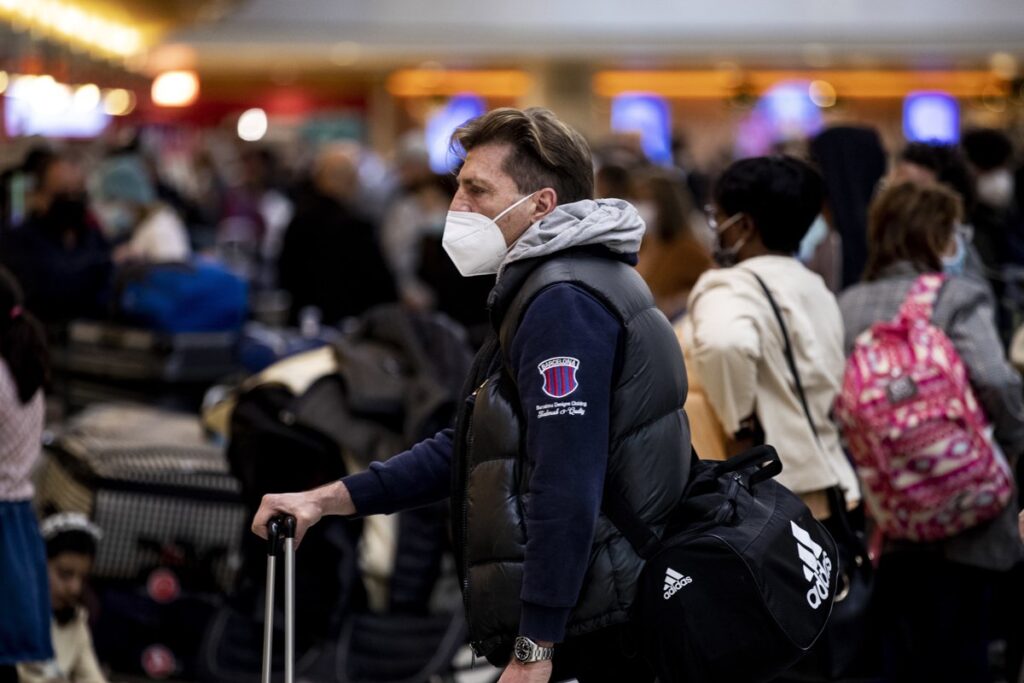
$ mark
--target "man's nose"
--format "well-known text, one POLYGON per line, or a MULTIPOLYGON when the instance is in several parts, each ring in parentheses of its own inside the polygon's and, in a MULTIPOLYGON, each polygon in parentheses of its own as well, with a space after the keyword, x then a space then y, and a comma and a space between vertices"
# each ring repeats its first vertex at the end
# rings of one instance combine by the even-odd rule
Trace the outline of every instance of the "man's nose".
POLYGON ((463 190, 459 189, 456 193, 451 202, 448 210, 457 211, 473 211, 472 207, 468 201, 463 190))

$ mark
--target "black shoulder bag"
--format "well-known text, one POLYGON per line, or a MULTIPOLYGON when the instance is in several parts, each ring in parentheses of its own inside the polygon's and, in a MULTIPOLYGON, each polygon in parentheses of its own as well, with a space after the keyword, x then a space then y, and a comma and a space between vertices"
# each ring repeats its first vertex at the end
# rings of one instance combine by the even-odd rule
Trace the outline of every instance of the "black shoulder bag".
POLYGON ((741 683, 771 680, 809 651, 825 628, 836 592, 838 563, 834 541, 799 498, 773 479, 783 468, 777 453, 771 446, 761 446, 722 463, 696 460, 681 503, 660 539, 635 512, 612 480, 607 483, 602 509, 646 562, 638 581, 632 616, 642 653, 662 683, 741 683))
MULTIPOLYGON (((874 570, 869 558, 862 534, 858 532, 847 508, 843 493, 838 485, 826 490, 831 515, 823 524, 835 540, 838 550, 840 579, 831 620, 823 635, 811 652, 785 676, 793 680, 824 681, 868 677, 880 672, 880 645, 873 635, 879 631, 873 626, 872 599, 874 580, 874 570)), ((795 359, 788 330, 780 309, 765 282, 755 273, 748 271, 755 277, 766 295, 781 329, 786 360, 793 378, 795 389, 816 440, 820 441, 820 436, 811 414, 795 359)))

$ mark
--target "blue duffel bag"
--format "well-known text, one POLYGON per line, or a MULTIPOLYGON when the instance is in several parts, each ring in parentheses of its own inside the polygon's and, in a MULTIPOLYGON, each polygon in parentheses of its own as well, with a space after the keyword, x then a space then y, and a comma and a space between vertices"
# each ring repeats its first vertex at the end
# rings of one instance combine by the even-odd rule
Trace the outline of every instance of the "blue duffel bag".
POLYGON ((121 273, 118 302, 120 315, 129 323, 157 331, 171 333, 239 331, 246 320, 248 307, 248 286, 245 280, 213 261, 197 260, 190 263, 151 264, 135 267, 121 273))

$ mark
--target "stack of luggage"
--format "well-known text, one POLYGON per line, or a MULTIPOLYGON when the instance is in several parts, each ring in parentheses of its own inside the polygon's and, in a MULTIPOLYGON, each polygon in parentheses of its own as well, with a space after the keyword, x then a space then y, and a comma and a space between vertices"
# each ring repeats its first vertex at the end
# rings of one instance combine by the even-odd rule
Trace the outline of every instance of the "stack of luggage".
POLYGON ((240 560, 243 529, 246 522, 240 484, 230 472, 223 449, 208 443, 196 417, 140 405, 106 404, 85 409, 47 443, 36 498, 46 511, 76 511, 88 514, 105 533, 98 546, 92 582, 98 598, 96 644, 99 657, 120 672, 193 676, 203 628, 217 609, 226 590, 233 585, 240 560))

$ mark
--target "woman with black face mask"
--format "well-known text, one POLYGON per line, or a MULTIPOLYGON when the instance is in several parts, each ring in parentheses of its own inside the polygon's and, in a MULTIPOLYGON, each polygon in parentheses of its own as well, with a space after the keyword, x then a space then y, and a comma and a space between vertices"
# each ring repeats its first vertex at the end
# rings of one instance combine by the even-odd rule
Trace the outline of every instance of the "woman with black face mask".
POLYGON ((39 225, 61 241, 66 246, 72 246, 85 231, 89 229, 86 197, 84 193, 69 191, 56 193, 50 201, 48 209, 39 218, 39 225))
POLYGON ((819 520, 830 516, 826 490, 839 485, 850 503, 860 500, 858 481, 840 446, 838 434, 828 415, 841 383, 844 364, 842 320, 836 300, 823 281, 793 257, 801 241, 822 208, 824 182, 809 164, 788 156, 745 159, 732 164, 717 181, 708 210, 709 225, 715 234, 714 257, 720 268, 706 272, 696 284, 689 300, 689 314, 681 329, 682 340, 710 404, 725 430, 735 441, 733 451, 762 441, 776 446, 785 467, 777 479, 802 497, 819 520), (776 305, 783 320, 806 397, 807 410, 794 388, 793 375, 786 357, 786 339, 775 311, 776 305))
POLYGON ((65 159, 56 156, 37 172, 38 189, 33 198, 33 211, 23 225, 5 234, 0 259, 15 275, 24 289, 27 305, 47 324, 60 324, 75 318, 104 314, 111 271, 110 248, 97 226, 90 219, 77 170, 65 159))

